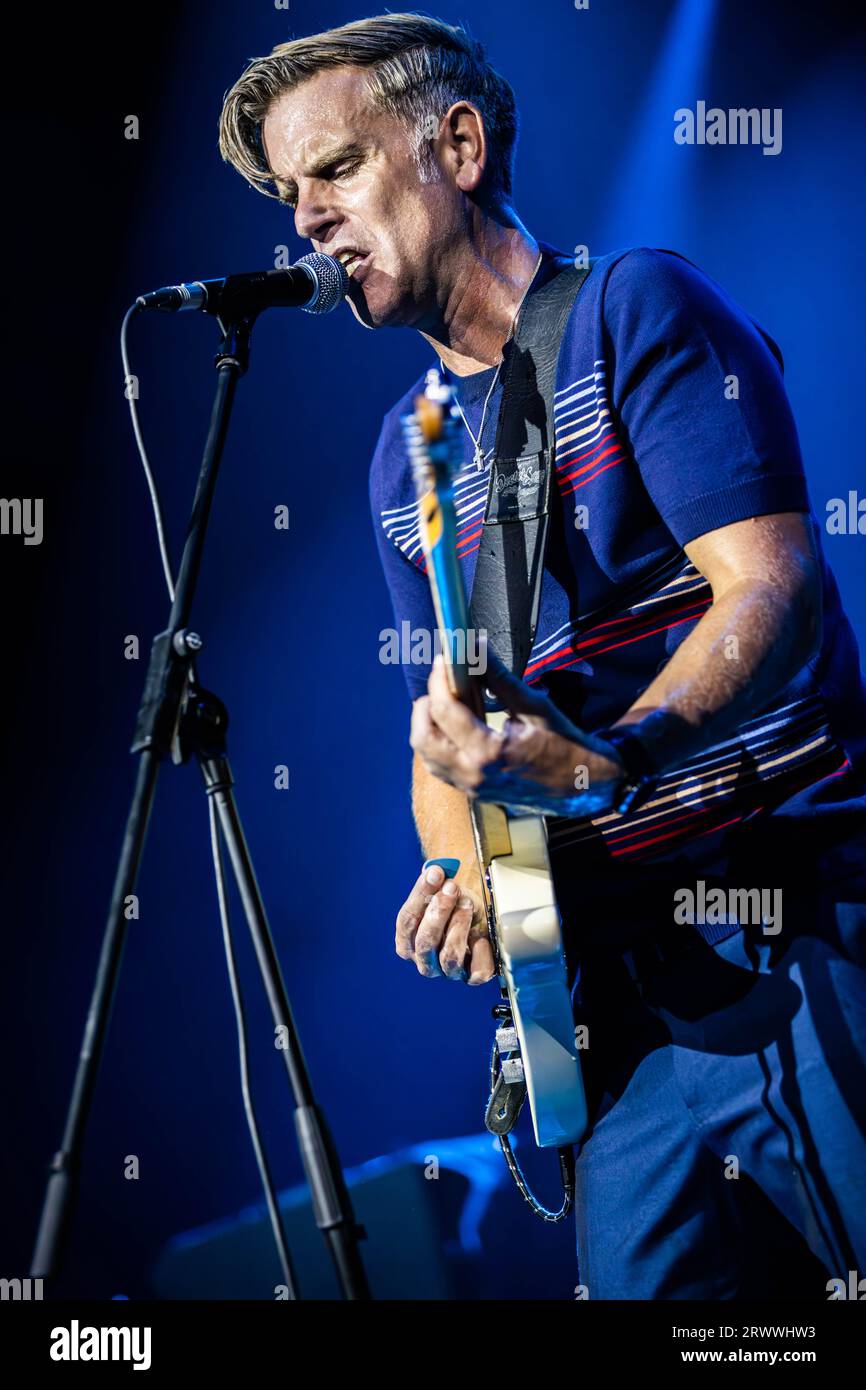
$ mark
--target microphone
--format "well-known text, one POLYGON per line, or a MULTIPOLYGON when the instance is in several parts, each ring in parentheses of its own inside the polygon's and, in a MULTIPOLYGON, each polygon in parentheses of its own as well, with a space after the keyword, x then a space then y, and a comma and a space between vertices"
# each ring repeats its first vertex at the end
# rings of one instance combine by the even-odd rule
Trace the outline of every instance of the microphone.
POLYGON ((310 313, 318 314, 331 312, 345 298, 350 279, 340 261, 323 253, 312 251, 289 268, 247 273, 165 287, 138 297, 135 304, 143 309, 156 309, 166 312, 198 310, 224 318, 239 318, 273 307, 300 308, 310 313))

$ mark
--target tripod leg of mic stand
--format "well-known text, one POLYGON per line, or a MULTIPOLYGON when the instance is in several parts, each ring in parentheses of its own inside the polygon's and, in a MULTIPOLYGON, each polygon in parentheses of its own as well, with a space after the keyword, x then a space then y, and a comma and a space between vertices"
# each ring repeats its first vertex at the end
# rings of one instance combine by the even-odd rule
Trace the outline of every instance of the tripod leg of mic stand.
POLYGON ((293 1301, 298 1298, 298 1282, 285 1233, 268 1161, 262 1141, 250 1084, 245 1014, 231 930, 228 897, 220 840, 220 833, 216 808, 213 798, 208 798, 210 835, 225 955, 238 1029, 239 1057, 243 1100, 249 1129, 262 1182, 278 1256, 289 1299, 293 1301))
POLYGON ((226 756, 199 756, 208 795, 213 798, 255 950, 260 971, 275 1025, 281 1027, 287 1044, 282 1051, 296 1103, 295 1119, 296 1131, 312 1199, 316 1221, 330 1251, 344 1296, 349 1299, 368 1299, 370 1294, 358 1244, 361 1233, 357 1226, 339 1160, 322 1112, 316 1103, 261 896, 232 791, 232 777, 226 756))
POLYGON ((52 1159, 32 1262, 31 1277, 50 1279, 58 1268, 77 1182, 84 1132, 105 1040, 124 947, 128 922, 125 914, 127 900, 134 890, 155 791, 159 760, 149 749, 140 758, 136 783, 120 856, 98 968, 85 1028, 61 1147, 52 1159))

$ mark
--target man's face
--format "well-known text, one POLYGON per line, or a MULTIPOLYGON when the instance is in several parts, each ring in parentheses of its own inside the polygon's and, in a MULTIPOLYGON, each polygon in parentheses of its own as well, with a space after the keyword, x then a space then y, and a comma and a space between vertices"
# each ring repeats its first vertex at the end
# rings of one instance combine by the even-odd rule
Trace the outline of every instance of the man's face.
POLYGON ((347 264, 351 276, 348 299, 357 318, 370 326, 424 326, 437 315, 441 269, 461 228, 461 194, 445 176, 424 182, 413 155, 409 131, 396 117, 375 108, 364 90, 365 70, 345 67, 324 71, 278 98, 269 111, 263 126, 264 148, 280 192, 292 202, 298 235, 311 241, 314 249, 345 260, 344 252, 359 252, 361 258, 347 264))

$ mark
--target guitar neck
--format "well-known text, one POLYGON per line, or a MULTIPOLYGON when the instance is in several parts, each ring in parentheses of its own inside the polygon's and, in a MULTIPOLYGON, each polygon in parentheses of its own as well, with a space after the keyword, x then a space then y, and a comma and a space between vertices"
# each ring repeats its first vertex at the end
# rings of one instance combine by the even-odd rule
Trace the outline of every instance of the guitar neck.
POLYGON ((439 642, 445 662, 450 687, 453 693, 478 715, 484 708, 477 674, 473 674, 472 654, 477 652, 474 633, 470 629, 468 606, 463 578, 454 542, 456 538, 456 521, 450 486, 428 492, 418 503, 423 513, 422 523, 428 536, 435 536, 427 550, 428 574, 437 622, 439 642))
MULTIPOLYGON (((461 446, 457 423, 441 417, 427 439, 418 422, 428 420, 432 405, 422 397, 416 400, 416 416, 404 420, 416 484, 420 532, 426 560, 439 637, 450 689, 479 719, 485 719, 482 681, 478 668, 477 634, 470 628, 469 607, 457 549, 457 524, 452 479, 459 466, 461 446)), ((469 809, 482 877, 493 858, 512 852, 506 813, 496 804, 469 799, 469 809)))
MULTIPOLYGON (((481 676, 471 668, 470 652, 477 652, 477 635, 470 630, 465 588, 454 541, 456 532, 453 500, 449 486, 430 492, 419 500, 426 534, 436 537, 427 552, 429 578, 440 639, 451 691, 479 718, 497 719, 485 716, 481 676)), ((468 803, 479 863, 483 871, 494 858, 512 853, 506 812, 497 804, 470 799, 468 803)))

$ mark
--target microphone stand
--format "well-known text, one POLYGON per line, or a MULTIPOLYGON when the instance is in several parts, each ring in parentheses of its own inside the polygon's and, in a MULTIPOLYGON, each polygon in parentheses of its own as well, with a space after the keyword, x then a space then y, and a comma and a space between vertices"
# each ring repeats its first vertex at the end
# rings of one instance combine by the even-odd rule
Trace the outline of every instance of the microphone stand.
MULTIPOLYGON (((228 716, 222 701, 198 684, 194 662, 202 639, 188 627, 203 552, 206 530, 238 379, 247 371, 255 312, 245 315, 238 310, 233 322, 218 321, 223 336, 216 357, 216 392, 168 626, 154 638, 131 751, 141 755, 134 792, 126 824, 98 966, 60 1149, 51 1160, 30 1277, 51 1279, 59 1269, 77 1189, 84 1135, 119 975, 127 925, 124 907, 134 892, 161 761, 169 752, 176 763, 195 755, 200 765, 207 796, 212 798, 239 892, 274 1024, 281 1029, 282 1053, 293 1095, 296 1135, 318 1224, 330 1253, 344 1298, 356 1300, 371 1297, 357 1241, 366 1233, 357 1225, 336 1149, 315 1097, 233 793, 225 739, 228 716)), ((290 1290, 294 1281, 284 1241, 279 1251, 290 1290)))

